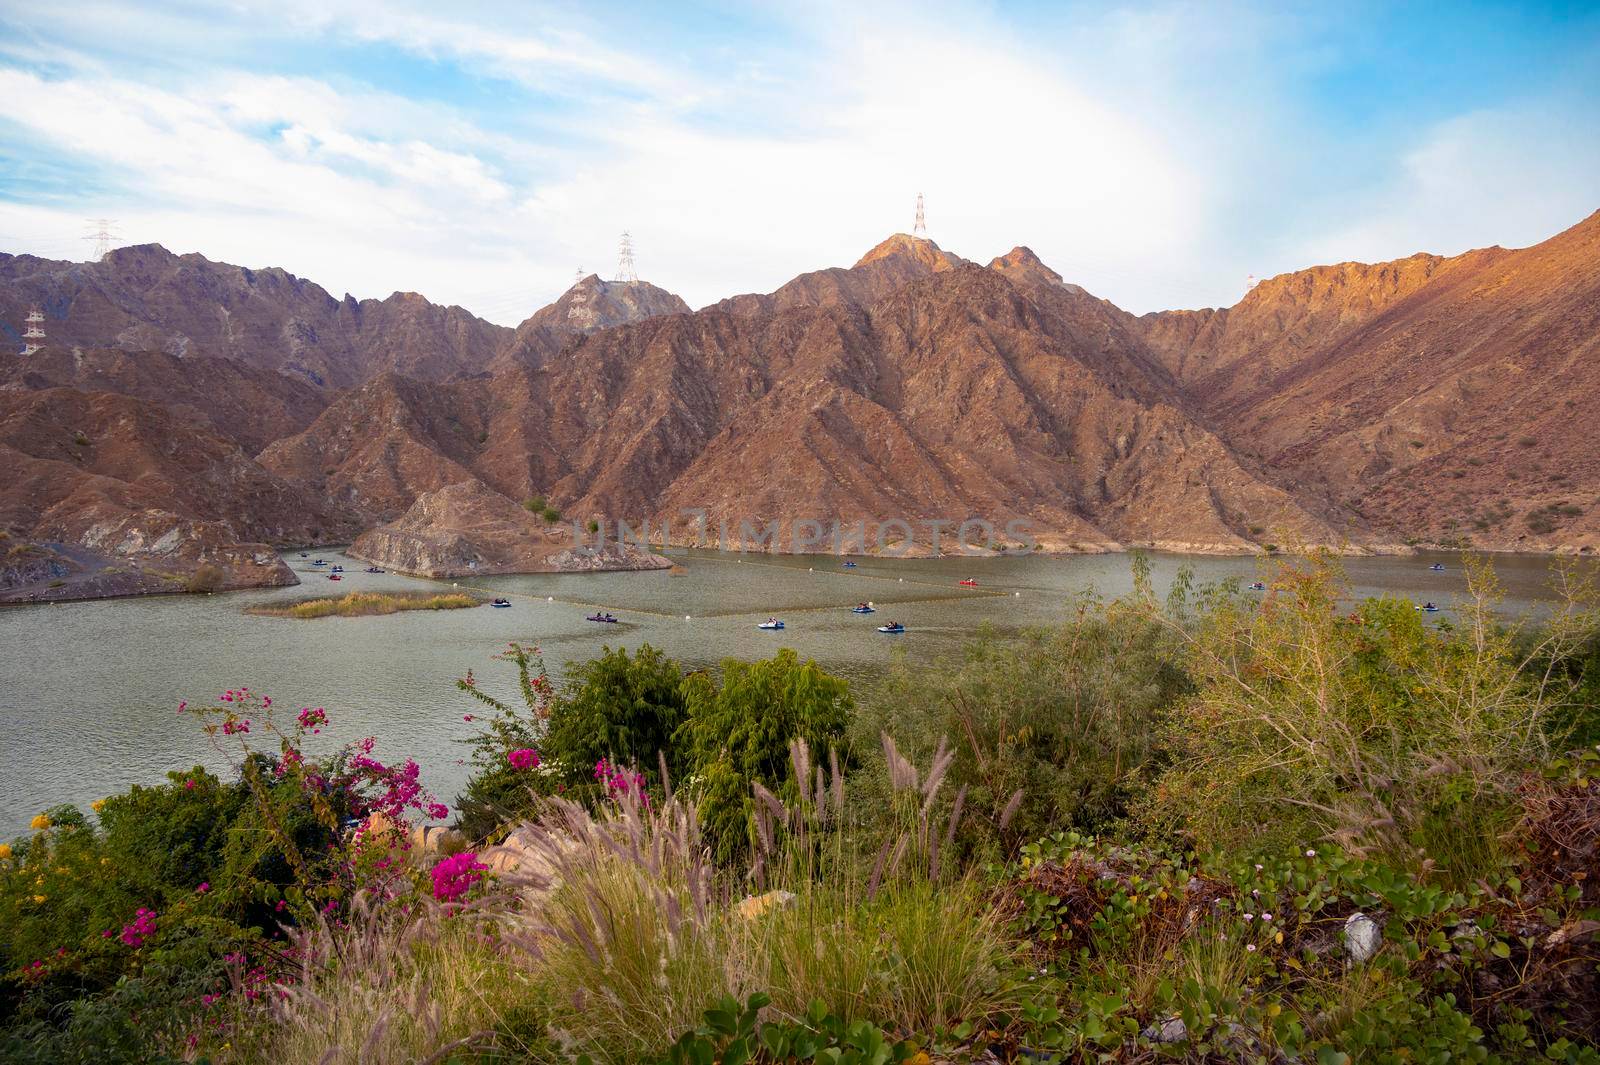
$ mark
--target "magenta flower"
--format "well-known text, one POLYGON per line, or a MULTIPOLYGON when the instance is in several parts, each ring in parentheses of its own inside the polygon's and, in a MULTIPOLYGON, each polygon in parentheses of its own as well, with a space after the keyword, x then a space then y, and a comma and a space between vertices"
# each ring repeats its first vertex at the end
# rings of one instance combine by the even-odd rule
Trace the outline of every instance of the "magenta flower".
POLYGON ((210 890, 209 882, 201 882, 196 889, 197 893, 204 894, 210 890))
POLYGON ((510 751, 507 756, 508 761, 513 768, 519 770, 524 770, 540 766, 540 757, 533 748, 523 748, 510 751))
POLYGON ((133 922, 122 929, 120 936, 121 941, 126 945, 133 948, 138 948, 149 938, 154 935, 155 929, 154 919, 156 915, 154 911, 140 907, 133 922))
POLYGON ((447 806, 441 803, 435 803, 431 804, 428 808, 428 812, 431 819, 437 820, 441 820, 447 817, 449 812, 447 806))
POLYGON ((435 864, 431 872, 434 898, 442 902, 455 901, 469 892, 488 870, 487 866, 478 861, 477 855, 471 852, 463 852, 443 859, 435 864))

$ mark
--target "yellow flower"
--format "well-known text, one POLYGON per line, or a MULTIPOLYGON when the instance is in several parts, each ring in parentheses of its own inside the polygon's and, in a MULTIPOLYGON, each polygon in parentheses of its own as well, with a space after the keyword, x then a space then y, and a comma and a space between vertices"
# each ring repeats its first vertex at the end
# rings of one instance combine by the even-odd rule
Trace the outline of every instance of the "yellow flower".
POLYGON ((8 844, 0 843, 0 860, 4 860, 12 857, 13 853, 12 847, 8 844))
POLYGON ((91 804, 91 809, 97 813, 103 809, 106 800, 102 798, 94 801, 91 804))
POLYGON ((41 831, 50 828, 52 824, 51 820, 46 814, 42 813, 35 816, 30 823, 30 827, 35 830, 41 831))
POLYGON ((45 902, 47 897, 43 895, 33 895, 33 902, 41 904, 45 902))

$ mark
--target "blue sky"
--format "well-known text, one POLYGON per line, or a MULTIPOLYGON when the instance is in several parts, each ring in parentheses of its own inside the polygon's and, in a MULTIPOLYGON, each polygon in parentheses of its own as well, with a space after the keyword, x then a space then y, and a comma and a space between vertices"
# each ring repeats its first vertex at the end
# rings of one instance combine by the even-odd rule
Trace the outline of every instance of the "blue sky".
POLYGON ((412 290, 512 324, 562 292, 578 267, 610 276, 621 230, 632 231, 641 275, 701 305, 739 291, 770 290, 802 270, 849 263, 887 234, 909 228, 915 193, 926 193, 930 237, 978 262, 1025 243, 1067 278, 1133 311, 1233 303, 1248 273, 1265 276, 1321 262, 1536 243, 1600 207, 1600 5, 1155 3, 689 4, 401 4, 336 0, 128 5, 102 0, 4 0, 0 15, 0 250, 84 259, 85 218, 114 217, 123 243, 152 241, 248 266, 281 265, 342 295, 412 290))

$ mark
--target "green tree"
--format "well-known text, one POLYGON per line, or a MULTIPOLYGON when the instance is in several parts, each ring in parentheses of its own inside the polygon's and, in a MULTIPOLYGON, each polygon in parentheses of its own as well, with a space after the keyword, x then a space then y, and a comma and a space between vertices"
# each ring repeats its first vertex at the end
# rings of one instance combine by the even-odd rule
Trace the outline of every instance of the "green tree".
POLYGON ((824 672, 813 660, 800 661, 793 649, 783 649, 772 659, 754 662, 724 660, 722 685, 718 687, 707 673, 693 673, 683 681, 687 717, 677 736, 693 773, 701 779, 701 808, 708 835, 719 859, 731 858, 748 846, 752 783, 780 790, 790 780, 789 743, 798 737, 819 753, 840 743, 855 708, 846 681, 824 672))
POLYGON ((631 657, 625 648, 605 648, 600 657, 584 664, 569 663, 569 680, 552 710, 545 752, 559 763, 570 784, 590 781, 594 765, 601 759, 636 766, 650 777, 658 775, 658 754, 665 756, 670 771, 676 773, 683 767, 673 741, 686 716, 681 666, 647 643, 631 657))

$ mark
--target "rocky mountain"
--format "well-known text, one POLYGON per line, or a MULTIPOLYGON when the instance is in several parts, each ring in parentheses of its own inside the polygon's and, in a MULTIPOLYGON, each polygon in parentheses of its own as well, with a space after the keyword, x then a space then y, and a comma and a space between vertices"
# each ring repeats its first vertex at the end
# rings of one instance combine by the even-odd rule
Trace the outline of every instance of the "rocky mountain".
POLYGON ((668 560, 638 547, 613 541, 588 546, 575 543, 572 528, 548 521, 471 478, 421 495, 399 520, 365 531, 348 550, 352 556, 407 573, 439 578, 502 573, 567 572, 662 569, 672 566, 668 560))
POLYGON ((713 523, 821 521, 911 521, 925 547, 929 519, 1026 520, 1039 540, 1058 549, 1102 549, 1132 542, 1202 549, 1245 549, 1268 528, 1283 527, 1328 543, 1339 538, 1332 526, 1244 464, 1189 414, 1165 372, 1111 309, 1071 285, 1040 295, 1006 271, 1035 269, 1021 250, 991 270, 948 256, 930 242, 901 236, 886 241, 851 269, 803 276, 760 304, 735 300, 692 314, 662 316, 581 336, 540 368, 509 367, 487 380, 444 389, 407 389, 394 380, 349 394, 298 437, 276 443, 261 458, 271 470, 316 487, 304 470, 315 455, 337 464, 328 484, 373 486, 360 490, 373 517, 388 517, 402 499, 435 489, 432 481, 472 476, 511 499, 544 494, 571 515, 635 521, 669 517, 678 543, 695 536, 679 511, 704 508, 713 523))
POLYGON ((691 309, 681 298, 646 281, 603 281, 594 273, 580 279, 553 303, 539 310, 518 326, 514 336, 501 352, 498 363, 538 366, 553 355, 574 336, 667 314, 686 313, 691 309))
POLYGON ((441 381, 481 370, 510 339, 513 331, 484 321, 457 307, 441 307, 413 293, 397 293, 383 300, 336 299, 319 286, 275 267, 257 270, 211 261, 197 254, 176 255, 156 244, 115 249, 98 262, 74 263, 0 254, 0 331, 20 345, 17 328, 31 304, 43 308, 47 335, 56 346, 164 351, 177 357, 198 354, 231 358, 256 368, 283 372, 320 387, 354 387, 379 372, 398 371, 421 380, 441 381))
POLYGON ((912 281, 965 264, 965 260, 943 251, 932 240, 896 233, 870 250, 851 268, 831 268, 802 274, 770 294, 744 294, 723 300, 707 309, 742 315, 762 315, 793 308, 832 305, 867 306, 912 281))
POLYGON ((364 528, 367 556, 422 573, 576 564, 518 504, 542 495, 570 517, 668 526, 673 543, 698 542, 703 527, 764 532, 775 521, 781 545, 842 525, 866 524, 867 551, 888 519, 911 524, 886 540, 931 550, 930 523, 982 518, 998 529, 1014 520, 1048 550, 1098 550, 1143 544, 1189 550, 1250 550, 1279 538, 1388 550, 1412 543, 1562 551, 1595 550, 1600 540, 1600 214, 1534 247, 1317 267, 1264 281, 1232 308, 1133 316, 1062 278, 1022 246, 979 266, 920 238, 895 234, 850 266, 803 274, 771 293, 736 296, 696 312, 656 286, 584 280, 511 332, 412 296, 345 302, 279 270, 249 271, 148 247, 123 250, 94 265, 0 256, 0 312, 13 324, 30 301, 46 307, 51 347, 0 368, 1 463, 20 472, 0 486, 0 530, 11 536, 11 583, 166 553, 190 566, 237 545, 335 541, 364 528))
POLYGON ((300 379, 231 359, 200 356, 181 357, 160 351, 131 352, 115 348, 68 349, 51 344, 26 359, 0 358, 0 390, 31 391, 66 386, 87 392, 112 392, 156 403, 239 444, 247 452, 254 453, 277 438, 304 430, 328 404, 327 393, 300 379))
POLYGON ((1519 250, 1488 248, 1445 259, 1423 255, 1385 264, 1320 267, 1264 281, 1231 310, 1163 313, 1138 320, 1145 336, 1219 431, 1284 485, 1325 493, 1383 536, 1501 549, 1600 550, 1600 269, 1599 213, 1545 242, 1519 250))
POLYGON ((351 521, 311 494, 264 471, 232 441, 163 406, 130 396, 60 387, 34 391, 0 391, 0 521, 10 562, 0 598, 49 598, 120 591, 173 590, 209 566, 202 583, 222 587, 295 582, 270 544, 340 541, 353 533, 351 521))

